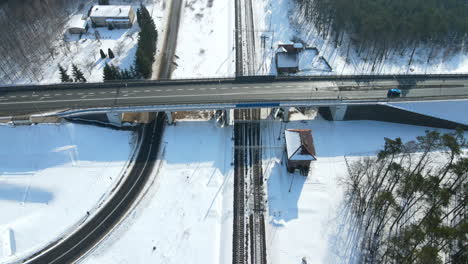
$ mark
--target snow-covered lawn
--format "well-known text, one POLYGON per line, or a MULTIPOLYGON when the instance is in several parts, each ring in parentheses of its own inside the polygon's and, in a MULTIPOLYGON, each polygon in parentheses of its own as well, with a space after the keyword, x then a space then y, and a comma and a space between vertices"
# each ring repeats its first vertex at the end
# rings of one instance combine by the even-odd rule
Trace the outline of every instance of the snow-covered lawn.
POLYGON ((231 77, 235 74, 234 22, 234 1, 192 0, 184 1, 182 9, 176 52, 177 59, 176 60, 177 65, 176 69, 173 73, 172 78, 231 77))
POLYGON ((347 175, 346 159, 350 163, 364 156, 371 156, 384 146, 384 137, 394 138, 399 136, 405 141, 415 139, 416 136, 424 135, 425 130, 432 128, 373 121, 351 121, 331 122, 323 120, 319 117, 313 120, 300 114, 294 114, 291 121, 285 125, 277 122, 263 123, 262 130, 263 145, 267 146, 263 152, 263 163, 264 175, 267 180, 268 206, 268 213, 266 218, 267 234, 266 238, 268 263, 301 263, 301 259, 305 257, 308 263, 340 263, 334 261, 333 251, 339 252, 340 248, 336 247, 334 240, 341 238, 336 236, 336 228, 340 221, 339 206, 344 193, 339 181, 347 175), (303 176, 298 173, 290 174, 286 171, 283 151, 284 145, 284 135, 278 140, 280 129, 299 128, 312 129, 317 156, 317 161, 313 162, 308 178, 303 176))
MULTIPOLYGON (((257 32, 257 52, 261 68, 260 74, 276 74, 274 56, 278 43, 282 43, 294 41, 303 41, 309 46, 318 48, 319 55, 324 57, 332 67, 332 72, 327 71, 325 65, 318 56, 307 65, 301 64, 302 71, 297 74, 301 75, 334 74, 384 73, 468 73, 468 53, 466 47, 462 47, 460 52, 451 57, 446 51, 442 50, 435 51, 436 55, 429 64, 426 63, 430 52, 427 48, 421 47, 416 50, 411 66, 407 67, 412 50, 408 49, 403 56, 399 54, 393 54, 372 72, 373 61, 364 59, 358 56, 356 50, 350 49, 347 62, 348 45, 346 41, 342 46, 336 48, 330 38, 324 38, 320 36, 314 26, 310 25, 304 26, 305 19, 292 11, 296 8, 295 0, 258 0, 253 2, 254 8, 255 28, 257 32), (266 48, 262 50, 261 39, 262 35, 267 37, 265 44, 266 48)), ((300 56, 309 56, 305 54, 300 56)))
POLYGON ((232 262, 232 231, 233 189, 232 144, 232 127, 217 128, 212 121, 204 122, 185 121, 166 128, 161 149, 161 160, 157 165, 157 174, 152 176, 152 183, 137 206, 103 243, 85 258, 82 263, 92 264, 135 263, 198 263, 203 264, 232 262))
POLYGON ((111 190, 122 174, 133 149, 134 143, 133 133, 77 124, 66 123, 59 125, 42 125, 13 127, 1 125, 0 133, 0 263, 16 260, 38 251, 49 243, 70 232, 87 219, 87 212, 93 213, 108 196, 111 190))

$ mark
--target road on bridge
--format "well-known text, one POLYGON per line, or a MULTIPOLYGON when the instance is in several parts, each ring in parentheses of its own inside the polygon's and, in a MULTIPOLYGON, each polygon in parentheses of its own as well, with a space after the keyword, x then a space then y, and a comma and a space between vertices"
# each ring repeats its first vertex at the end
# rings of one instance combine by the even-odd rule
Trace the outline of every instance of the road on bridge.
MULTIPOLYGON (((69 87, 44 89, 39 86, 32 89, 8 89, 0 94, 0 116, 8 116, 32 113, 41 113, 71 109, 83 109, 109 107, 154 106, 167 105, 240 103, 247 102, 271 102, 335 100, 338 98, 351 101, 356 100, 385 101, 388 88, 400 87, 400 82, 392 80, 376 80, 369 82, 362 82, 350 80, 336 81, 261 81, 247 82, 225 81, 190 82, 148 83, 138 85, 130 83, 109 87, 101 87, 97 84, 92 88, 82 88, 78 85, 73 85, 69 87)), ((403 89, 403 96, 400 100, 411 100, 468 98, 468 77, 456 79, 431 79, 417 82, 408 89, 403 89)))

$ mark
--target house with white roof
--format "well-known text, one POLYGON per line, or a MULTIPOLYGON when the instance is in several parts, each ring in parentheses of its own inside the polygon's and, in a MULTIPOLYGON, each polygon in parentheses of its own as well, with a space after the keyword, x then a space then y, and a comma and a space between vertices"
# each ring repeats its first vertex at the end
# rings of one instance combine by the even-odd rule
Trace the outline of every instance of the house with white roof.
POLYGON ((287 162, 287 168, 290 173, 294 172, 294 170, 298 169, 306 175, 310 168, 311 162, 317 160, 316 156, 315 147, 313 142, 312 131, 309 129, 289 129, 285 131, 286 146, 287 162))
POLYGON ((71 34, 83 34, 87 32, 88 27, 87 20, 82 16, 84 15, 73 15, 69 22, 67 28, 68 26, 68 32, 71 34))
POLYGON ((295 73, 299 71, 299 53, 304 49, 303 44, 299 43, 291 43, 287 44, 279 44, 276 52, 275 59, 277 71, 279 73, 295 73))
POLYGON ((135 19, 135 12, 131 6, 121 5, 96 5, 92 7, 92 8, 89 16, 94 26, 99 27, 127 28, 131 28, 135 19))

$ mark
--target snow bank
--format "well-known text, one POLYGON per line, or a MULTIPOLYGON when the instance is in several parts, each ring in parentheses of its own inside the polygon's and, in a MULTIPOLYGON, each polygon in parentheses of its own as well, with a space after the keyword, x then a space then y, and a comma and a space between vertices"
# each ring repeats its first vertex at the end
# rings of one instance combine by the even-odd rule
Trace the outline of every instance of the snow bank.
POLYGON ((156 165, 158 173, 152 176, 154 180, 145 195, 137 206, 103 243, 81 262, 86 264, 127 263, 230 263, 232 259, 233 168, 231 164, 232 158, 232 127, 218 128, 211 122, 177 122, 177 126, 167 126, 162 141, 160 164, 156 165))
POLYGON ((180 25, 176 51, 177 60, 176 61, 177 65, 176 70, 172 73, 172 78, 219 77, 232 77, 235 73, 234 23, 234 1, 192 0, 186 2, 182 8, 180 25))
MULTIPOLYGON (((265 122, 262 126, 262 135, 263 145, 268 147, 263 149, 263 165, 264 175, 267 179, 268 211, 266 219, 267 233, 267 251, 268 263, 301 263, 302 257, 306 259, 308 263, 332 263, 333 253, 341 250, 334 241, 341 238, 336 236, 336 230, 339 224, 350 224, 338 221, 340 215, 339 208, 343 195, 343 188, 339 183, 347 174, 346 160, 352 162, 364 156, 371 156, 384 146, 384 137, 401 137, 403 141, 414 140, 416 136, 423 135, 427 129, 433 128, 372 121, 352 121, 330 122, 318 117, 314 120, 299 120, 281 124, 277 122, 265 122), (286 162, 284 152, 284 135, 279 142, 278 137, 281 131, 292 128, 305 129, 312 129, 317 156, 317 161, 313 162, 308 177, 303 177, 299 173, 289 174, 286 170, 286 162)), ((449 131, 440 129, 441 133, 449 131)), ((301 115, 297 114, 296 119, 301 115)))
POLYGON ((19 259, 37 251, 58 238, 68 233, 86 220, 88 211, 92 213, 100 202, 106 198, 108 193, 119 178, 131 153, 133 141, 133 136, 131 132, 113 130, 84 125, 68 124, 12 127, 8 126, 0 126, 0 191, 0 207, 3 211, 0 215, 0 229, 7 229, 14 230, 14 240, 11 232, 11 248, 16 248, 15 256, 8 258, 9 252, 0 256, 0 263, 19 259))
POLYGON ((409 111, 422 114, 439 118, 463 124, 468 125, 468 100, 455 100, 453 101, 442 101, 420 102, 401 102, 389 103, 388 105, 400 108, 409 111))

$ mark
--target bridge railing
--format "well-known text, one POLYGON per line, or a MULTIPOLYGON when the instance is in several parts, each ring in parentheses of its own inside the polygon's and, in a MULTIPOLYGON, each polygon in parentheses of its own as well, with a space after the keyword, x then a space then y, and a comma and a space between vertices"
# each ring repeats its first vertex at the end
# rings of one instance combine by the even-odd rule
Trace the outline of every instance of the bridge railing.
POLYGON ((110 88, 115 88, 159 86, 164 86, 190 84, 196 85, 220 83, 220 84, 227 83, 272 82, 315 81, 371 81, 382 80, 412 81, 457 79, 468 79, 468 73, 459 73, 455 74, 374 74, 352 75, 321 75, 299 76, 280 76, 268 75, 242 76, 227 78, 173 79, 167 80, 126 80, 110 81, 95 83, 69 83, 47 84, 25 85, 0 85, 0 92, 25 91, 55 90, 56 89, 90 89, 97 88, 101 89, 110 88))

